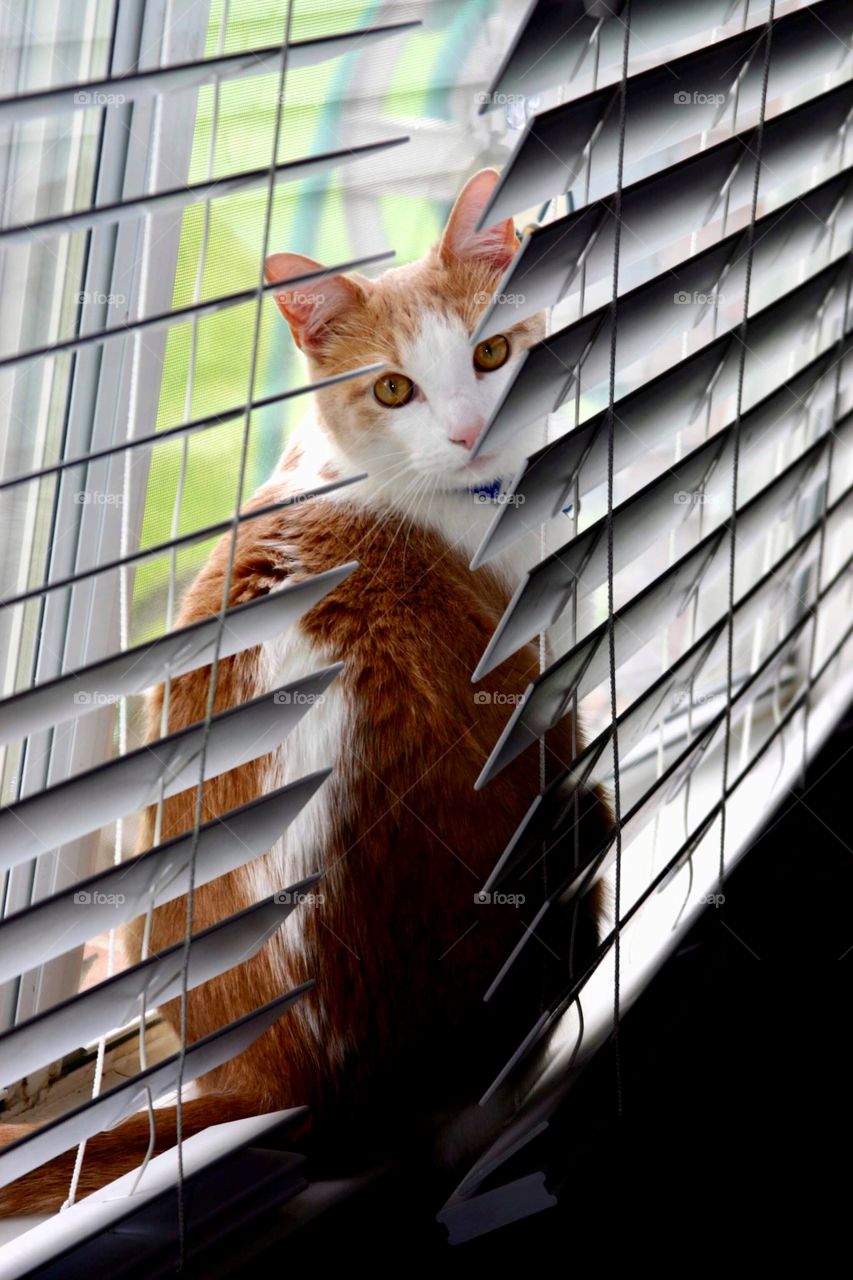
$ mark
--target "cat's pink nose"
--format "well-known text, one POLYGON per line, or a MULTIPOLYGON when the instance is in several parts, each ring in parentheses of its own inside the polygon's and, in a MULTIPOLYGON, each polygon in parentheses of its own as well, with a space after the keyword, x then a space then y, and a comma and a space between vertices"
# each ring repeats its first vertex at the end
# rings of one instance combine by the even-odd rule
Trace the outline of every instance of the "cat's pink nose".
POLYGON ((478 417, 455 424, 450 428, 449 436, 450 442, 462 444, 468 451, 472 448, 483 428, 485 419, 478 417))

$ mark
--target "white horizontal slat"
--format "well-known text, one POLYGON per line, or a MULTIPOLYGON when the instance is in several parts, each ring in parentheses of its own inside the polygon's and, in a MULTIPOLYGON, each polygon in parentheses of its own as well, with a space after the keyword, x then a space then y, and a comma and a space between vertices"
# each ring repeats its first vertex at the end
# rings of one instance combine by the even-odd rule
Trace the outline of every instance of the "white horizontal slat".
MULTIPOLYGON (((57 113, 123 104, 141 97, 201 87, 221 79, 231 80, 246 76, 280 73, 283 55, 280 44, 188 63, 169 65, 99 80, 87 81, 0 99, 0 120, 5 124, 57 113)), ((407 22, 288 43, 286 58, 288 71, 314 65, 357 49, 364 49, 395 35, 413 30, 419 26, 419 22, 407 22)))
MULTIPOLYGON (((756 162, 750 137, 738 137, 657 176, 624 189, 621 197, 619 287, 623 294, 704 251, 750 223, 756 162)), ((570 303, 579 313, 592 311, 610 298, 616 223, 609 200, 601 200, 548 223, 527 229, 520 249, 495 289, 493 301, 484 309, 471 340, 476 342, 558 302, 562 314, 570 303)), ((853 155, 853 144, 848 126, 853 106, 853 85, 847 84, 819 100, 769 122, 763 133, 757 211, 759 219, 823 184, 850 165, 853 155)))
MULTIPOLYGON (((171 1057, 43 1126, 31 1134, 0 1150, 0 1186, 4 1186, 32 1171, 99 1132, 110 1129, 146 1104, 150 1097, 154 1101, 178 1088, 180 1053, 171 1057)), ((310 981, 279 997, 189 1046, 185 1053, 182 1077, 184 1085, 237 1056, 278 1020, 314 984, 310 981)))
POLYGON ((227 308, 254 301, 261 295, 270 295, 284 283, 291 288, 304 281, 314 280, 364 267, 370 267, 389 260, 394 255, 389 251, 383 251, 317 270, 286 280, 268 281, 262 286, 249 287, 163 312, 158 312, 133 320, 39 345, 0 358, 0 369, 15 367, 41 358, 53 358, 92 346, 105 344, 133 333, 171 327, 198 318, 215 314, 227 308))
MULTIPOLYGON (((20 1280, 38 1268, 44 1268, 67 1253, 104 1234, 122 1227, 163 1196, 173 1194, 177 1181, 177 1148, 172 1148, 150 1160, 140 1178, 138 1169, 134 1169, 21 1235, 0 1250, 0 1274, 4 1280, 20 1280)), ((188 1185, 200 1174, 224 1160, 229 1160, 243 1148, 257 1143, 266 1144, 276 1132, 301 1120, 307 1114, 304 1107, 235 1120, 212 1126, 187 1138, 182 1144, 183 1175, 188 1185)), ((305 1157, 293 1156, 294 1192, 306 1184, 300 1172, 305 1157)), ((144 1243, 137 1235, 137 1249, 144 1243)))
MULTIPOLYGON (((100 934, 187 893, 194 841, 192 831, 161 844, 0 920, 0 982, 8 981, 100 934)), ((332 772, 328 769, 312 774, 209 821, 200 827, 195 852, 195 885, 199 887, 231 871, 268 851, 332 772)))
MULTIPOLYGON (((576 787, 589 790, 598 785, 612 785, 612 726, 608 726, 555 778, 534 802, 483 887, 488 892, 497 886, 529 856, 538 857, 544 845, 570 811, 576 787)), ((655 730, 675 709, 682 710, 706 699, 695 685, 703 669, 720 669, 727 619, 720 619, 648 689, 644 691, 617 717, 620 757, 623 761, 641 738, 655 730)), ((783 616, 786 607, 798 604, 795 594, 805 572, 817 562, 820 543, 820 526, 814 526, 775 564, 735 608, 733 633, 736 643, 749 636, 765 617, 783 616)), ((853 515, 853 491, 830 513, 828 529, 853 515)), ((737 723, 737 708, 752 676, 747 669, 735 676, 736 690, 733 700, 733 723, 737 723)), ((622 815, 626 828, 638 821, 630 811, 633 802, 623 774, 624 797, 622 815)), ((704 734, 713 723, 713 716, 707 725, 699 726, 693 747, 701 754, 704 734)), ((694 767, 688 755, 678 773, 683 777, 694 767)), ((553 893, 563 899, 569 886, 554 886, 553 893)), ((665 780, 669 791, 679 783, 675 773, 665 780)), ((653 816, 656 805, 651 805, 643 820, 653 816)), ((590 862, 599 850, 588 850, 590 862)))
POLYGON ((202 722, 67 780, 0 810, 0 868, 8 869, 157 801, 162 793, 166 798, 199 783, 199 752, 207 735, 204 779, 211 778, 276 749, 341 671, 340 663, 212 717, 208 735, 202 722))
MULTIPOLYGON (((628 187, 758 124, 762 94, 762 40, 750 30, 627 82, 623 185, 628 187)), ((483 228, 570 191, 575 209, 614 193, 617 169, 619 111, 613 109, 616 89, 607 87, 539 114, 529 121, 478 224, 483 228)), ((846 0, 828 0, 783 18, 774 24, 765 117, 768 121, 826 93, 850 79, 853 60, 849 43, 849 10, 846 0)))
MULTIPOLYGON (((628 393, 711 343, 724 333, 736 331, 742 321, 749 233, 745 229, 621 298, 618 316, 618 353, 620 380, 628 393)), ((756 226, 750 295, 751 318, 790 293, 793 288, 837 262, 848 264, 853 214, 853 173, 847 170, 808 195, 759 220, 756 226)), ((525 352, 472 453, 503 443, 522 425, 554 411, 572 391, 606 398, 613 317, 609 304, 555 332, 525 352)))
POLYGON ((218 633, 223 632, 218 656, 223 659, 272 638, 291 625, 357 569, 357 561, 349 563, 275 591, 227 611, 222 626, 217 615, 181 628, 47 683, 33 687, 0 702, 0 745, 77 717, 124 696, 140 693, 169 677, 174 678, 211 663, 218 633))
MULTIPOLYGON (((787 384, 742 418, 737 433, 733 424, 690 452, 613 510, 612 562, 609 558, 608 517, 603 516, 526 573, 497 627, 475 674, 475 679, 498 666, 506 657, 556 621, 571 602, 585 599, 607 580, 609 563, 615 575, 681 526, 688 525, 697 540, 728 519, 735 450, 741 476, 747 471, 761 483, 774 473, 780 438, 797 435, 802 455, 837 425, 836 369, 830 368, 827 376, 816 386, 787 384), (804 400, 810 389, 816 393, 804 400)), ((738 499, 743 504, 753 495, 748 483, 741 480, 738 499)), ((647 576, 639 568, 631 583, 635 593, 641 589, 647 576)))
MULTIPOLYGON (((558 84, 569 100, 620 79, 624 33, 622 0, 531 0, 526 16, 483 97, 481 111, 498 108, 517 97, 529 97, 558 84)), ((628 74, 632 76, 706 48, 766 22, 769 10, 768 0, 759 0, 744 7, 732 5, 731 0, 705 0, 700 4, 685 4, 683 0, 633 0, 631 7, 631 35, 628 74)), ((776 0, 776 19, 808 6, 812 0, 776 0)))
MULTIPOLYGON (((7 1086, 62 1058, 67 1053, 129 1023, 142 1013, 142 999, 149 1010, 181 994, 183 967, 188 954, 182 941, 0 1034, 0 1087, 7 1086)), ((303 901, 320 879, 319 873, 216 923, 192 937, 187 968, 187 989, 194 988, 253 956, 303 901)))
POLYGON ((487 1231, 495 1230, 548 1209, 559 1204, 556 1195, 548 1189, 544 1172, 538 1171, 526 1174, 507 1183, 489 1189, 479 1194, 444 1207, 436 1217, 448 1229, 449 1244, 456 1246, 473 1239, 487 1231))
MULTIPOLYGON (((0 248, 13 243, 29 243, 36 235, 40 241, 49 237, 123 222, 143 214, 149 216, 182 210, 196 203, 222 198, 269 186, 271 169, 266 167, 217 179, 151 193, 135 198, 56 215, 27 224, 0 228, 0 248)), ((275 184, 302 180, 387 151, 409 141, 405 136, 372 144, 327 152, 322 154, 276 165, 274 171, 275 184)))
POLYGON ((60 457, 44 466, 0 479, 0 492, 33 482, 125 452, 170 442, 184 436, 201 432, 247 416, 257 410, 268 408, 377 371, 383 367, 378 363, 362 366, 307 384, 253 399, 204 416, 164 427, 154 432, 133 435, 110 445, 86 453, 60 457))
MULTIPOLYGON (((568 712, 573 694, 583 697, 605 679, 609 668, 609 649, 605 624, 543 672, 525 691, 476 783, 478 790, 563 717, 568 712)), ((616 659, 618 668, 684 610, 700 584, 706 589, 709 583, 728 569, 729 526, 722 525, 618 612, 614 623, 616 659)), ((826 441, 818 443, 739 511, 737 522, 737 546, 741 552, 763 535, 780 514, 800 500, 806 489, 819 481, 825 471, 826 441)), ((740 584, 738 599, 752 584, 740 584)))
MULTIPOLYGON (((616 402, 613 463, 615 475, 683 432, 704 423, 709 434, 716 434, 734 420, 736 414, 740 347, 728 334, 652 382, 616 402)), ((786 384, 802 396, 831 366, 842 331, 848 272, 835 273, 827 294, 825 273, 751 320, 747 329, 741 412, 750 412, 771 390, 786 384)), ((478 567, 506 549, 530 527, 557 517, 563 511, 577 479, 581 498, 607 479, 609 424, 604 410, 531 455, 507 491, 515 500, 501 504, 471 564, 478 567)), ((848 340, 840 356, 846 360, 851 347, 848 340)), ((844 391, 844 413, 852 392, 844 391)), ((847 327, 853 324, 853 311, 847 316, 847 327)))

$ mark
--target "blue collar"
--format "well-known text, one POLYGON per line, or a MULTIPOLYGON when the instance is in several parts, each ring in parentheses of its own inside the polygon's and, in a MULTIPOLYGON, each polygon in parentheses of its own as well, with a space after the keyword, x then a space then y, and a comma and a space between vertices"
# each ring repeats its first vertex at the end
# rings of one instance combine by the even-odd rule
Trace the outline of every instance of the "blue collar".
MULTIPOLYGON (((471 486, 463 490, 456 490, 456 492, 480 497, 482 501, 496 502, 502 490, 502 478, 498 477, 490 482, 476 486, 471 486)), ((572 513, 573 504, 570 502, 562 508, 562 513, 568 515, 572 513)))
POLYGON ((480 485, 470 486, 464 491, 460 490, 459 492, 465 492, 472 495, 481 496, 489 500, 494 501, 498 496, 501 491, 502 483, 502 478, 498 477, 491 481, 480 485))

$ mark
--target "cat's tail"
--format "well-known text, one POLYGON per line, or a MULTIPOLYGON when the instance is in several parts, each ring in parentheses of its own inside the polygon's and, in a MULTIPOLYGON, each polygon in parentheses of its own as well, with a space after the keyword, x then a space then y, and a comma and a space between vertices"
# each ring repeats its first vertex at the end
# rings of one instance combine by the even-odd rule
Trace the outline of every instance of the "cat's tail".
MULTIPOLYGON (((150 1135, 148 1111, 142 1111, 133 1115, 111 1131, 99 1134, 88 1140, 77 1190, 77 1198, 81 1198, 142 1164, 148 1150, 150 1135)), ((0 1217, 52 1213, 57 1212, 67 1198, 76 1156, 76 1147, 0 1190, 0 1217)), ((209 1126, 258 1114, 266 1109, 257 1100, 233 1095, 211 1095, 185 1101, 182 1110, 182 1137, 187 1138, 209 1126)), ((177 1139, 176 1107, 155 1108, 156 1134, 153 1156, 175 1146, 177 1139)), ((27 1136, 40 1126, 30 1124, 0 1124, 0 1149, 27 1136)))

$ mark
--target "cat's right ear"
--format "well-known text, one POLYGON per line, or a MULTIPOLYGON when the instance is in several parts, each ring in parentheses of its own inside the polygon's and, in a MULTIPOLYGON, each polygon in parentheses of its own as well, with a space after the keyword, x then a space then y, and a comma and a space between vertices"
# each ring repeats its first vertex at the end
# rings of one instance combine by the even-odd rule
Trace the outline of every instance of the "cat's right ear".
MULTIPOLYGON (((304 351, 320 350, 330 334, 335 318, 362 300, 363 291, 357 283, 341 275, 318 275, 312 279, 302 279, 291 288, 273 289, 275 300, 290 329, 297 346, 304 351)), ((291 253, 279 253, 268 256, 265 261, 264 272, 266 281, 272 285, 325 270, 321 264, 305 256, 291 253)))

